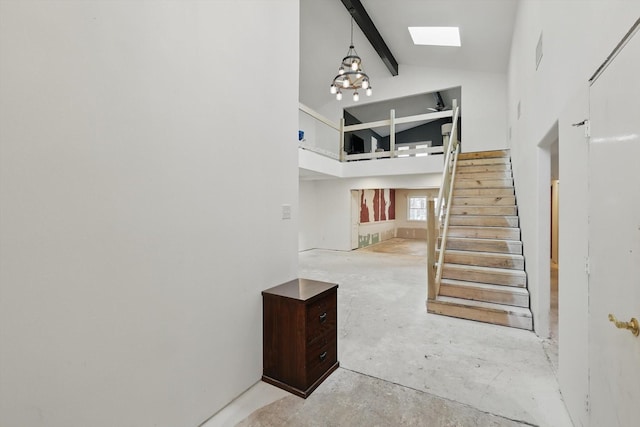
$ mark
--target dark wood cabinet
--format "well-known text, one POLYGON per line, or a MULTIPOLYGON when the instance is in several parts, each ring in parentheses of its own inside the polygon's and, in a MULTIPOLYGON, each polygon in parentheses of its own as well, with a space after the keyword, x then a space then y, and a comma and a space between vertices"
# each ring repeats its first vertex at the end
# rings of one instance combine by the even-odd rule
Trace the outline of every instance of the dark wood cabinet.
POLYGON ((305 279, 297 279, 263 291, 263 381, 269 383, 305 398, 327 378, 339 365, 337 358, 337 284, 305 279))

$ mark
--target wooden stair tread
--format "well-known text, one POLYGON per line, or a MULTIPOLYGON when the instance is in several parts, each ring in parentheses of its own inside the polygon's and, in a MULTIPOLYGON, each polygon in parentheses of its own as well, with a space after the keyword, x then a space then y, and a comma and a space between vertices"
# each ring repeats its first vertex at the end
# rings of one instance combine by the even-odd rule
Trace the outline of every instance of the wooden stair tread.
POLYGON ((474 206, 456 205, 452 205, 450 209, 450 215, 475 215, 473 216, 481 215, 486 216, 490 215, 503 216, 513 216, 517 215, 517 206, 503 206, 499 205, 493 206, 474 206))
POLYGON ((458 215, 450 214, 450 226, 476 225, 478 226, 491 227, 495 226, 500 227, 519 227, 519 220, 518 216, 512 215, 458 215))
POLYGON ((460 306, 471 307, 481 309, 488 311, 505 312, 516 315, 529 318, 533 316, 529 308, 520 307, 503 304, 499 304, 481 301, 469 300, 459 298, 443 296, 438 296, 435 301, 437 302, 460 306))
POLYGON ((458 157, 458 165, 463 166, 477 166, 486 165, 507 164, 511 164, 509 157, 498 158, 500 157, 493 158, 477 159, 465 159, 458 157))
POLYGON ((458 196, 454 195, 452 198, 452 205, 457 206, 516 206, 516 200, 515 195, 501 196, 458 196))
POLYGON ((514 195, 515 191, 513 186, 508 187, 496 188, 481 188, 459 189, 455 190, 454 197, 459 197, 494 196, 507 196, 514 195))
POLYGON ((457 177, 454 184, 454 190, 460 188, 508 188, 513 187, 513 179, 466 179, 457 177))
POLYGON ((495 285, 478 282, 470 282, 446 279, 441 282, 440 291, 439 296, 458 298, 468 300, 478 301, 519 307, 528 308, 530 303, 528 291, 524 288, 495 285))
POLYGON ((512 179, 512 175, 511 171, 501 171, 497 172, 492 170, 491 172, 465 172, 467 173, 456 174, 456 179, 512 179))
MULTIPOLYGON (((485 239, 465 238, 447 237, 447 250, 457 250, 478 251, 489 252, 522 254, 522 245, 521 241, 515 241, 500 239, 485 239)), ((441 244, 441 238, 438 239, 439 247, 441 244)))
POLYGON ((510 164, 506 163, 500 163, 502 164, 476 165, 458 165, 457 174, 462 174, 482 172, 511 172, 512 169, 510 164))
POLYGON ((456 269, 462 269, 472 271, 477 271, 490 273, 497 274, 502 274, 510 276, 526 277, 526 273, 523 271, 508 269, 492 267, 473 266, 454 264, 445 263, 443 268, 456 269))
POLYGON ((459 159, 465 159, 463 160, 472 159, 498 158, 510 158, 510 149, 503 149, 501 150, 494 150, 474 152, 465 152, 459 154, 459 159))
POLYGON ((464 229, 471 230, 479 229, 486 230, 484 229, 491 230, 502 230, 506 231, 519 230, 519 227, 501 227, 495 226, 497 227, 478 226, 472 225, 474 226, 450 226, 449 229, 450 230, 453 228, 457 229, 466 230, 464 229))
POLYGON ((471 282, 459 280, 451 279, 442 279, 441 286, 445 285, 462 287, 469 288, 476 288, 498 292, 505 293, 509 293, 516 294, 524 296, 528 296, 530 294, 526 288, 490 284, 478 282, 471 282))
POLYGON ((520 228, 516 227, 494 227, 472 226, 449 226, 448 233, 450 237, 467 238, 490 239, 501 239, 515 241, 520 241, 520 228))
MULTIPOLYGON (((524 256, 520 254, 515 254, 501 253, 482 251, 476 251, 456 250, 448 249, 445 254, 472 254, 476 256, 485 257, 493 257, 498 258, 507 257, 515 259, 520 259, 524 260, 524 256)), ((436 252, 440 251, 439 247, 436 252)))
MULTIPOLYGON (((444 258, 444 262, 448 264, 454 264, 474 266, 480 266, 500 268, 515 270, 524 270, 524 256, 520 254, 499 253, 493 252, 475 251, 453 250, 450 249, 445 252, 444 258)), ((439 255, 439 249, 435 252, 439 255)))
POLYGON ((511 286, 526 287, 526 273, 522 270, 493 267, 489 267, 448 263, 444 263, 442 267, 442 279, 454 279, 468 281, 475 281, 483 283, 489 283, 498 285, 511 286))

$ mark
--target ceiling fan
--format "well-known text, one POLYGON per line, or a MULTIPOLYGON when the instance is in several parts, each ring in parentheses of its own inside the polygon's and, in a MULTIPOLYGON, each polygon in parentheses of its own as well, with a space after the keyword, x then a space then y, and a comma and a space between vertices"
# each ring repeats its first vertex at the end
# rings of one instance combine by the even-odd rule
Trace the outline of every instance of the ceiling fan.
POLYGON ((446 108, 442 97, 440 93, 441 92, 436 92, 435 91, 434 96, 436 102, 436 106, 434 107, 428 107, 427 109, 431 111, 438 112, 442 111, 446 108))

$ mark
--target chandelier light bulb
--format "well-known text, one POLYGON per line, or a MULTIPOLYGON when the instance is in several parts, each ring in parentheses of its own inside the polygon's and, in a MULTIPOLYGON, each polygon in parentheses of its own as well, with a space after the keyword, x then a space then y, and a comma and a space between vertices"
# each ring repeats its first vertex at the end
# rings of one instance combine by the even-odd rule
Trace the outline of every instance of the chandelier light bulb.
POLYGON ((372 94, 371 83, 368 76, 362 67, 362 60, 358 55, 354 47, 353 41, 354 21, 352 16, 351 23, 351 43, 347 52, 339 64, 338 75, 334 77, 330 87, 330 93, 335 96, 338 101, 342 100, 343 94, 342 90, 349 90, 353 91, 352 95, 354 103, 358 101, 360 97, 358 90, 363 90, 368 97, 372 94))

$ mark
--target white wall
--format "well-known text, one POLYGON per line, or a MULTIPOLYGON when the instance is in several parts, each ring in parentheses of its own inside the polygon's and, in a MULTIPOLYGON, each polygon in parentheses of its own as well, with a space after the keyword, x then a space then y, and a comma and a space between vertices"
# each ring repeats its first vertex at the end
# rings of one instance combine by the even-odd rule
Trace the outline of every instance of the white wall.
MULTIPOLYGON (((512 44, 508 78, 508 124, 512 130, 511 146, 523 239, 534 319, 544 318, 546 308, 538 296, 549 291, 539 289, 539 283, 545 283, 541 266, 548 262, 548 241, 543 245, 540 235, 548 235, 548 212, 539 212, 538 205, 544 191, 549 191, 549 168, 536 162, 545 157, 544 149, 537 146, 557 123, 559 138, 559 167, 563 190, 563 202, 560 206, 559 256, 562 262, 559 272, 560 302, 559 332, 560 338, 560 377, 561 389, 575 425, 586 425, 585 401, 588 383, 585 352, 587 336, 585 328, 587 291, 584 268, 584 256, 587 252, 586 189, 587 175, 586 142, 577 142, 571 131, 571 123, 587 118, 588 109, 586 104, 587 81, 640 15, 640 2, 629 0, 592 0, 580 2, 579 8, 574 1, 564 1, 521 0, 512 44), (543 35, 543 58, 536 72, 535 51, 541 31, 543 35), (516 117, 518 102, 521 106, 521 118, 516 117)), ((545 323, 534 322, 537 333, 545 337, 549 331, 545 323)))
POLYGON ((316 181, 310 181, 300 180, 299 185, 299 220, 298 247, 299 251, 303 251, 316 248, 318 247, 317 241, 318 241, 317 225, 320 220, 317 214, 318 209, 316 185, 316 181))
POLYGON ((314 205, 316 210, 316 220, 313 226, 315 230, 306 230, 307 221, 302 221, 300 232, 304 235, 315 233, 317 248, 347 251, 351 250, 351 197, 350 190, 355 189, 396 188, 437 188, 441 178, 441 174, 423 174, 421 175, 404 175, 389 177, 355 178, 316 180, 312 186, 306 183, 300 185, 300 211, 304 213, 314 205), (307 191, 313 191, 313 199, 302 193, 307 191))
POLYGON ((298 114, 297 74, 259 65, 281 63, 294 68, 298 62, 298 2, 294 0, 127 2, 96 1, 0 2, 0 197, 2 220, 0 224, 0 425, 5 427, 134 426, 196 426, 258 380, 262 372, 261 290, 297 276, 297 160, 296 137, 298 114), (293 221, 281 221, 281 204, 293 205, 293 221))

